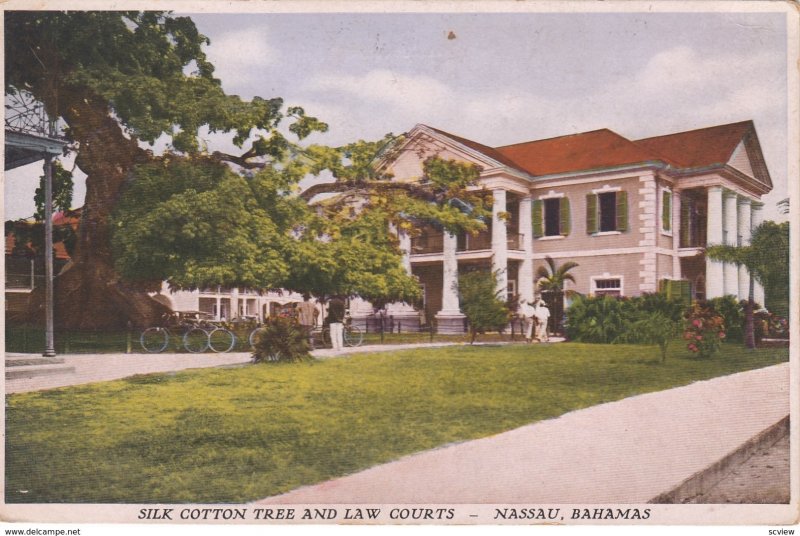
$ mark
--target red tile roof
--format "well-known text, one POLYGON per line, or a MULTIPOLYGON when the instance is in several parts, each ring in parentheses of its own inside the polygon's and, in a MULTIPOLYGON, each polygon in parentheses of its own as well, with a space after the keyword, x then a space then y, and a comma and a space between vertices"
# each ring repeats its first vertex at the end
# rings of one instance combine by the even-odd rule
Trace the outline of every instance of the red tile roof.
POLYGON ((659 160, 663 159, 608 129, 601 130, 505 146, 497 148, 499 152, 516 163, 518 167, 533 175, 545 175, 610 167, 659 160))
POLYGON ((704 167, 724 164, 728 162, 737 146, 742 140, 754 127, 752 120, 736 123, 716 126, 638 140, 635 143, 649 150, 662 155, 672 164, 678 167, 689 168, 704 167))
POLYGON ((754 128, 752 120, 631 141, 607 129, 526 142, 493 148, 437 129, 433 130, 506 165, 535 176, 599 169, 650 162, 661 162, 680 168, 691 168, 723 165, 728 162, 737 146, 754 128))

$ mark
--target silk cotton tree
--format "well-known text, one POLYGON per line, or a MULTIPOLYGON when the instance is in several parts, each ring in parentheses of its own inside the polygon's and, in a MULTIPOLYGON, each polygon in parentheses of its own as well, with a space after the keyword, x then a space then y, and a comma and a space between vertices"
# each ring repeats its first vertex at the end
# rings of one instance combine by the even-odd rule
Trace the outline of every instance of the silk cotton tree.
MULTIPOLYGON (((263 168, 290 145, 278 127, 289 118, 288 130, 301 139, 314 131, 324 131, 326 126, 297 107, 284 108, 281 98, 247 100, 225 94, 202 48, 209 43, 190 19, 161 12, 80 12, 8 11, 5 18, 5 93, 25 92, 43 104, 49 116, 63 121, 77 167, 87 175, 85 203, 71 264, 57 277, 55 298, 56 322, 63 327, 79 328, 122 327, 129 321, 140 326, 154 322, 164 311, 163 306, 147 295, 161 281, 149 280, 123 280, 113 263, 111 219, 126 185, 134 179, 137 166, 158 165, 159 159, 147 145, 167 140, 174 155, 185 158, 194 168, 229 163, 246 170, 263 168), (212 133, 230 133, 239 153, 208 152, 198 137, 204 129, 212 133)), ((26 319, 35 320, 40 314, 35 298, 26 319)))
POLYGON ((748 297, 745 307, 745 346, 750 349, 755 349, 754 318, 754 284, 756 280, 767 288, 788 288, 789 278, 789 223, 778 224, 767 220, 752 231, 750 245, 744 246, 718 245, 709 245, 706 249, 707 258, 746 267, 749 274, 749 284, 748 297))

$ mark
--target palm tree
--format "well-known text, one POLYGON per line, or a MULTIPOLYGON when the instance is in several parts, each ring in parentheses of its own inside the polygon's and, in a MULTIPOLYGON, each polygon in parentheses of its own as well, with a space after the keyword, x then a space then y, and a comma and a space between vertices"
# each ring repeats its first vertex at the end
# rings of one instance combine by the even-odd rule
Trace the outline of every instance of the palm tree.
POLYGON ((568 261, 556 268, 555 262, 549 255, 544 258, 548 266, 540 266, 537 270, 535 276, 538 286, 542 292, 564 292, 568 295, 572 295, 576 292, 572 290, 564 291, 564 286, 566 281, 575 282, 574 276, 567 272, 579 266, 576 262, 568 261))
POLYGON ((745 344, 748 349, 755 349, 755 343, 753 313, 754 305, 754 280, 765 286, 781 286, 782 281, 775 274, 780 274, 782 269, 786 271, 787 277, 786 286, 788 286, 788 266, 789 262, 788 223, 780 224, 767 220, 752 231, 750 245, 744 246, 722 245, 711 245, 706 248, 707 257, 714 260, 730 263, 746 267, 750 276, 749 283, 748 299, 745 308, 745 344))

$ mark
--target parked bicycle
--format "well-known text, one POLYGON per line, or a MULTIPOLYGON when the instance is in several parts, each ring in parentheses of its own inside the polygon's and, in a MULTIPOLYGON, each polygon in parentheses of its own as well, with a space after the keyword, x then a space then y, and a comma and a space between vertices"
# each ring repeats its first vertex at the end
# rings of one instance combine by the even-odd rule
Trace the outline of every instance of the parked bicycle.
POLYGON ((140 344, 147 353, 159 353, 165 350, 170 346, 170 341, 178 349, 183 348, 190 353, 200 353, 210 349, 215 352, 221 353, 231 351, 236 343, 236 338, 233 332, 222 326, 216 325, 207 318, 208 314, 197 311, 183 311, 165 315, 163 326, 156 326, 145 329, 140 336, 140 344))

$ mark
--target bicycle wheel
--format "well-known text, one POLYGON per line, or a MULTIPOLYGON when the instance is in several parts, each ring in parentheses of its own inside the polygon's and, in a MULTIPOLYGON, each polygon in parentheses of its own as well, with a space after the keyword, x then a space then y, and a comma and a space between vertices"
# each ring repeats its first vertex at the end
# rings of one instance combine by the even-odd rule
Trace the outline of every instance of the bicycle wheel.
POLYGON ((257 340, 258 335, 257 334, 264 328, 259 327, 252 330, 249 335, 248 340, 251 347, 254 348, 257 340))
POLYGON ((209 346, 214 352, 221 353, 229 352, 235 346, 236 340, 235 335, 228 329, 218 327, 211 331, 208 335, 209 346))
POLYGON ((140 337, 140 344, 145 351, 149 353, 158 353, 163 351, 167 347, 169 340, 169 336, 166 329, 159 327, 151 327, 143 331, 140 337))
POLYGON ((205 330, 196 327, 188 330, 184 335, 183 340, 184 347, 188 352, 197 353, 204 352, 209 346, 209 335, 205 330))
POLYGON ((363 333, 359 327, 354 326, 344 329, 343 337, 345 346, 356 347, 361 345, 363 341, 363 333))

